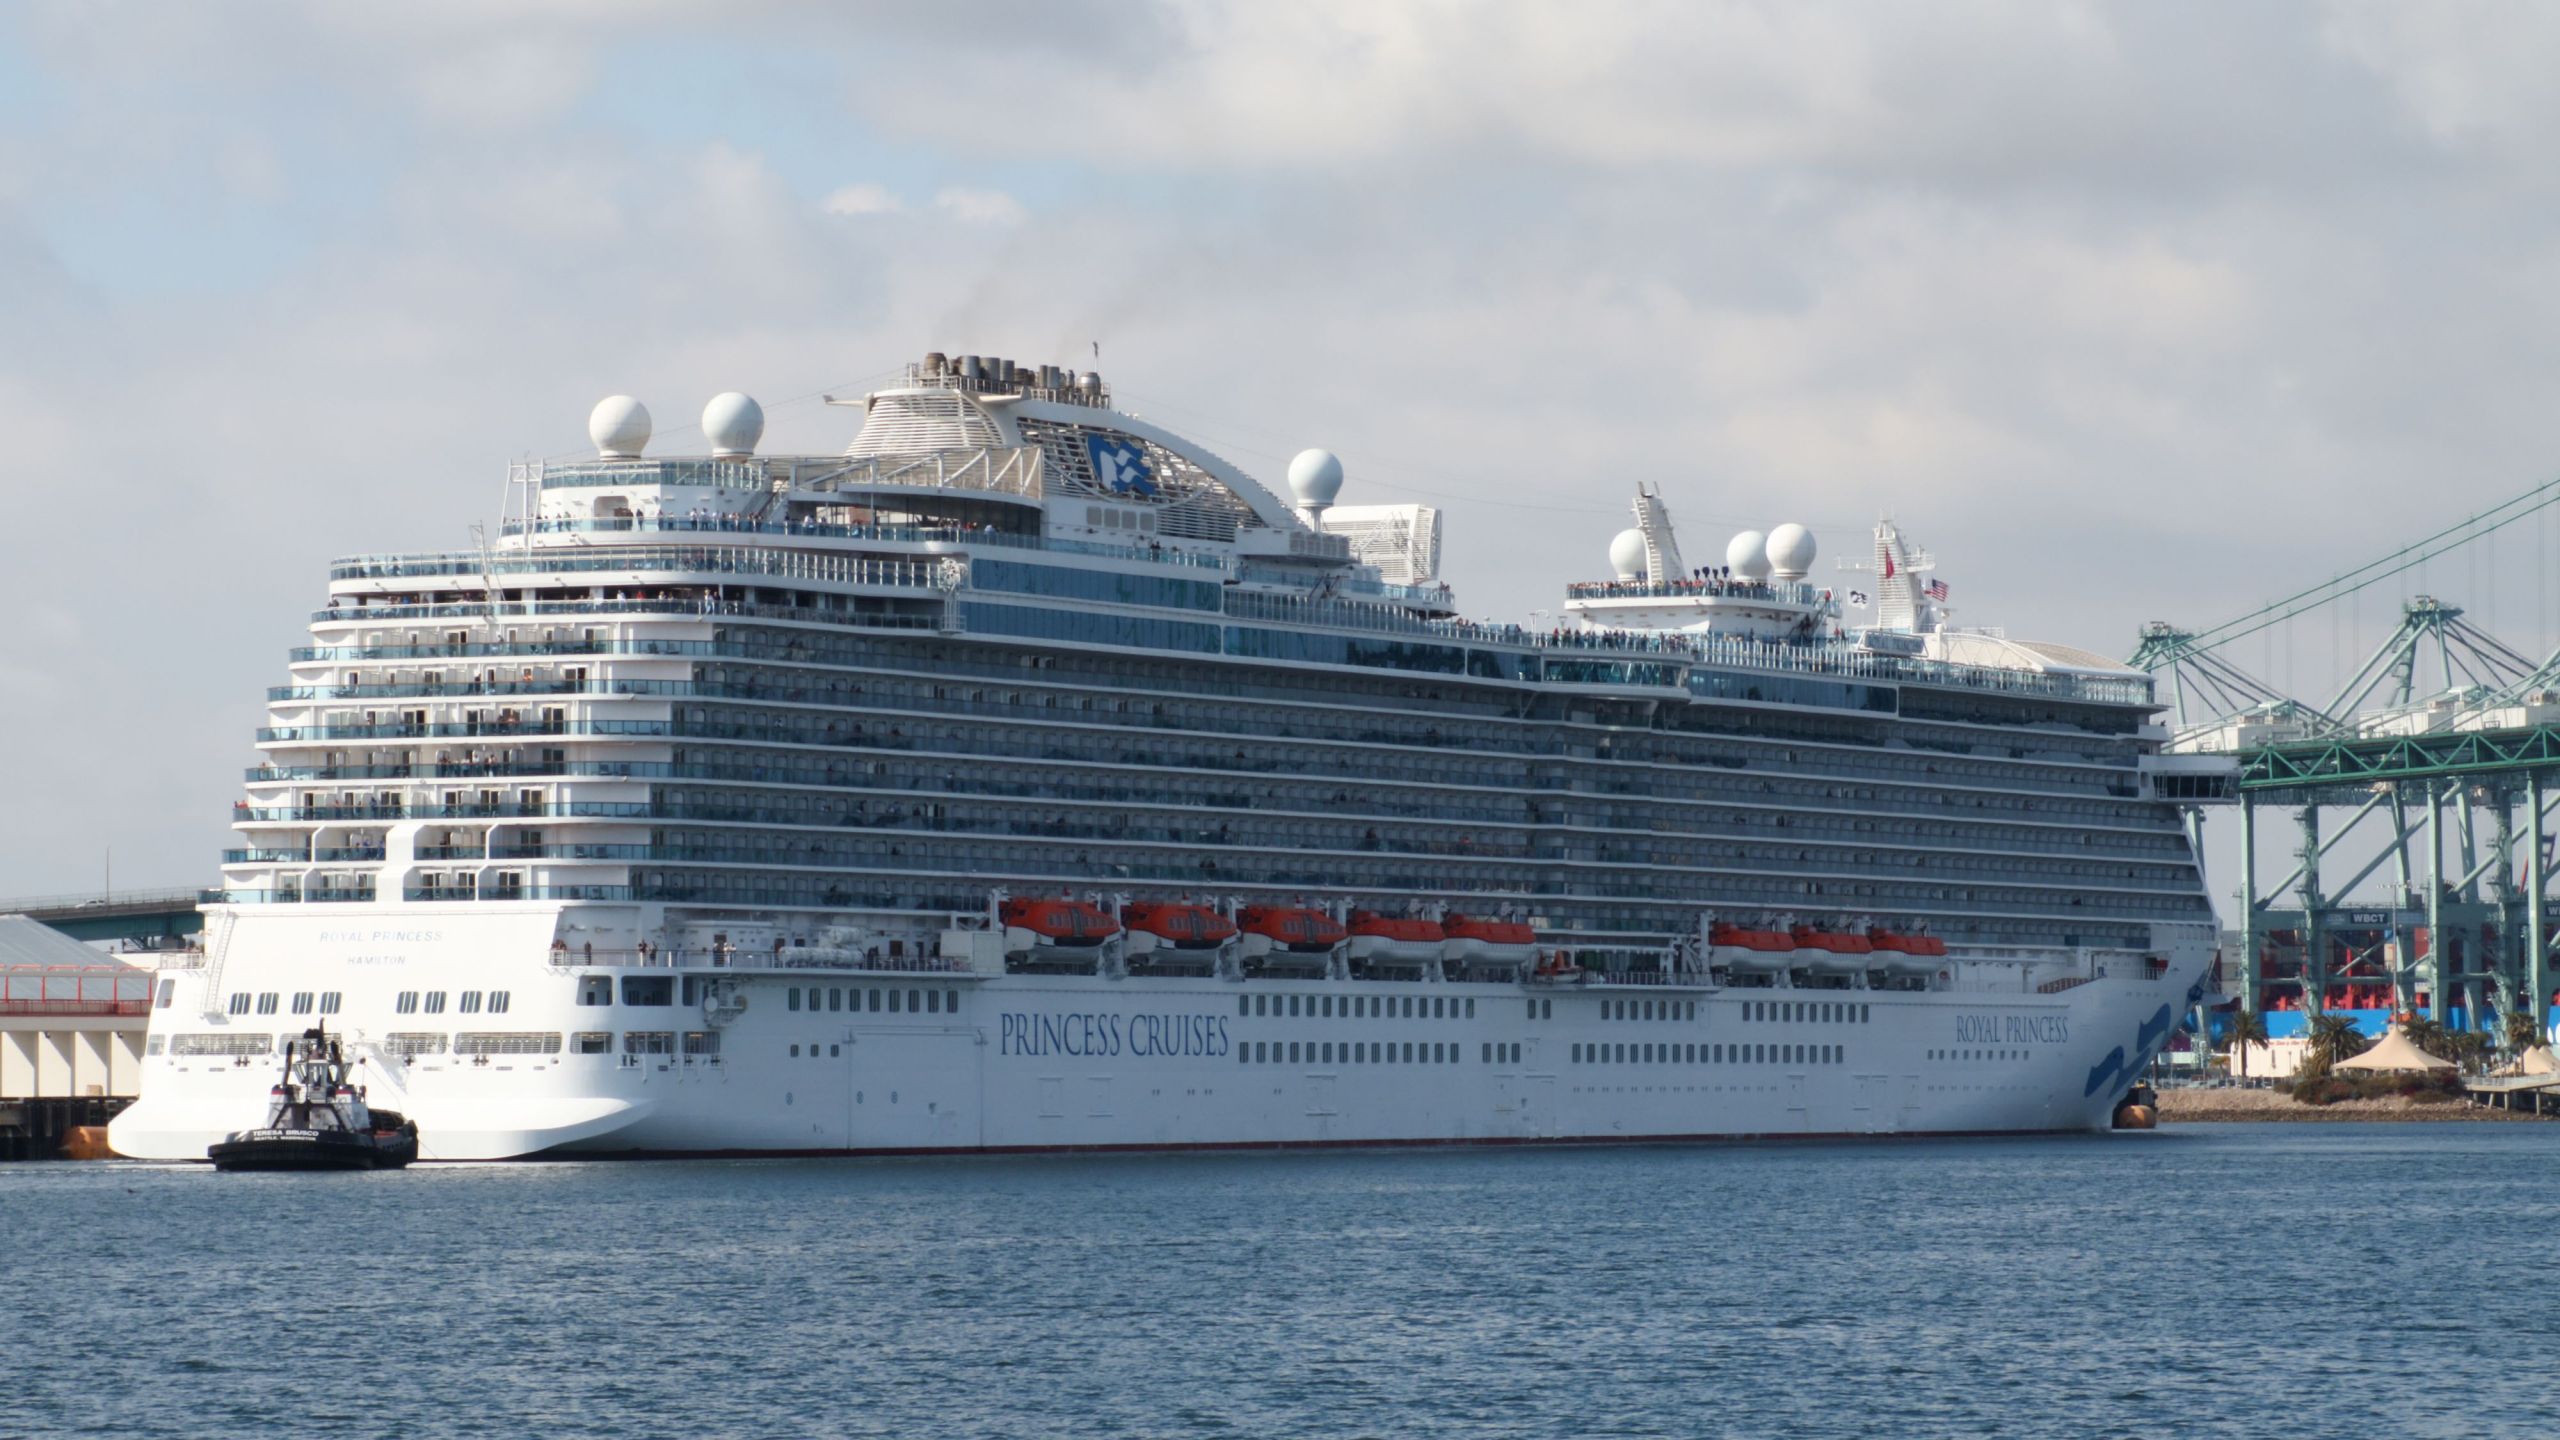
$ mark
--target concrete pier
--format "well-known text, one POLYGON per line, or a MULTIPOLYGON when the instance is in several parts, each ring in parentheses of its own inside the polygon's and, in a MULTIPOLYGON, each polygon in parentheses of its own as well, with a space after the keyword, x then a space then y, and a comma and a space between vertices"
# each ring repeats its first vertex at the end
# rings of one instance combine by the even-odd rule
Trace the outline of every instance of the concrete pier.
POLYGON ((0 916, 0 1160, 46 1158, 56 1155, 78 1127, 102 1125, 138 1093, 153 973, 81 943, 21 915, 0 916))

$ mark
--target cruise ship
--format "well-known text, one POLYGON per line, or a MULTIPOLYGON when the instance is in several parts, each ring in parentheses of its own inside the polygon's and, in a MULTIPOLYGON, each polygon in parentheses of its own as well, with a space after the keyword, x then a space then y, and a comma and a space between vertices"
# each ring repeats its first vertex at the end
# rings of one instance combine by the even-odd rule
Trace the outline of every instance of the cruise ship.
POLYGON ((1120 410, 1095 372, 935 352, 847 409, 841 454, 764 455, 761 407, 732 392, 704 412, 705 455, 652 455, 646 407, 617 395, 593 411, 594 459, 517 465, 506 520, 466 549, 342 558, 261 728, 200 946, 158 974, 140 1097, 111 1127, 121 1154, 190 1160, 261 1114, 282 1040, 322 1025, 356 1056, 369 1098, 416 1121, 426 1159, 699 1154, 859 1154, 1650 1141, 2100 1130, 2168 1040, 2212 963, 2213 919, 2147 677, 2084 651, 1954 624, 1930 558, 1889 522, 1826 584, 1802 525, 1735 535, 1712 566, 1685 559, 1660 485, 1637 485, 1632 529, 1590 539, 1595 573, 1536 627, 1466 620, 1440 576, 1442 515, 1431 506, 1339 504, 1343 464, 1315 449, 1288 465, 1285 497, 1194 440, 1120 410))

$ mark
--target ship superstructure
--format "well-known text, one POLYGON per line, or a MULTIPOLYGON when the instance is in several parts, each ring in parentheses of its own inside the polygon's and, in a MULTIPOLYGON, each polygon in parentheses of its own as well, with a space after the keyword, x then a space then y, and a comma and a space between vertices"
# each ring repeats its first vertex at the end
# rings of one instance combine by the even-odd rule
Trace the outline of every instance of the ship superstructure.
POLYGON ((141 1100, 114 1128, 124 1154, 197 1157, 261 1095, 275 1045, 324 1017, 441 1159, 548 1152, 871 1151, 1533 1140, 2085 1128, 2103 1124, 2203 975, 2213 928, 2193 850, 2146 768, 2161 739, 2146 677, 2082 652, 1957 627, 1908 571, 1926 556, 1880 525, 1872 624, 1812 575, 1815 541, 1798 525, 1737 537, 1719 567, 1683 561, 1660 489, 1645 486, 1606 580, 1574 587, 1552 628, 1469 622, 1438 575, 1439 512, 1375 505, 1328 529, 1343 467, 1321 450, 1297 457, 1287 500, 1196 443, 1119 411, 1097 374, 937 353, 858 402, 859 430, 840 455, 758 455, 762 413, 739 394, 711 402, 708 456, 650 457, 647 411, 621 396, 596 407, 596 459, 518 467, 519 510, 485 547, 341 559, 260 734, 201 954, 160 979, 141 1100))

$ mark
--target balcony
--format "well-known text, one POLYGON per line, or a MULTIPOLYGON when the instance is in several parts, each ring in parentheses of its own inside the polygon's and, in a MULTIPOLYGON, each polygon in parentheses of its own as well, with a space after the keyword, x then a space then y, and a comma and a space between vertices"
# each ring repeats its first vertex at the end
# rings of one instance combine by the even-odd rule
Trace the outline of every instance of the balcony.
POLYGON ((634 888, 629 885, 520 886, 511 888, 493 884, 479 889, 416 886, 403 890, 404 899, 414 902, 496 902, 564 900, 603 901, 627 901, 634 898, 634 888))

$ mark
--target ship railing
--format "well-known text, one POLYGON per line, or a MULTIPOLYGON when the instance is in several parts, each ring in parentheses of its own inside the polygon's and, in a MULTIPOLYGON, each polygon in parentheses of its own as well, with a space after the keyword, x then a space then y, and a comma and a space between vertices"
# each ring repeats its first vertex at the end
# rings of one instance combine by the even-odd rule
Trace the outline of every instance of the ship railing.
POLYGON ((95 999, 58 998, 32 998, 10 999, 0 998, 0 1016, 67 1017, 100 1017, 144 1015, 150 1010, 150 1000, 143 998, 95 999))
POLYGON ((926 954, 889 956, 825 947, 788 946, 778 953, 766 948, 730 946, 722 948, 692 946, 603 948, 555 944, 547 954, 549 966, 565 969, 587 968, 708 970, 730 973, 788 973, 870 974, 947 979, 974 974, 965 960, 926 954))
MULTIPOLYGON (((1230 568, 1233 558, 1221 552, 1183 549, 1162 544, 1147 547, 1078 540, 971 525, 844 525, 805 521, 755 521, 737 517, 650 517, 539 519, 528 528, 522 520, 505 521, 505 533, 637 533, 726 534, 848 540, 882 543, 987 546, 1078 554, 1215 569, 1230 568)), ((345 557, 344 563, 394 564, 416 556, 345 557)))
POLYGON ((716 459, 707 456, 657 459, 600 459, 560 463, 537 461, 514 462, 510 467, 511 480, 544 488, 682 485, 765 491, 779 479, 788 480, 797 465, 829 463, 797 457, 761 457, 745 459, 716 459))
POLYGON ((697 594, 666 593, 656 598, 534 602, 417 603, 395 602, 340 605, 311 612, 312 623, 383 620, 472 619, 495 623, 528 618, 634 614, 677 617, 724 616, 807 622, 854 629, 934 630, 943 624, 942 614, 868 612, 828 607, 774 604, 733 599, 696 586, 697 594))
POLYGON ((1808 583, 1771 581, 1688 580, 1664 582, 1617 581, 1568 583, 1567 594, 1569 599, 1704 598, 1729 598, 1782 601, 1808 605, 1823 598, 1820 588, 1808 583))
POLYGON ((404 900, 424 902, 498 902, 555 900, 626 901, 635 897, 631 885, 506 885, 490 883, 472 887, 433 887, 413 886, 403 889, 404 900))
POLYGON ((513 554, 492 561, 476 552, 429 553, 381 559, 363 558, 334 562, 329 577, 334 580, 608 571, 731 574, 765 578, 820 580, 873 587, 940 589, 948 582, 944 558, 882 560, 785 548, 698 546, 634 546, 599 550, 563 549, 513 554))

